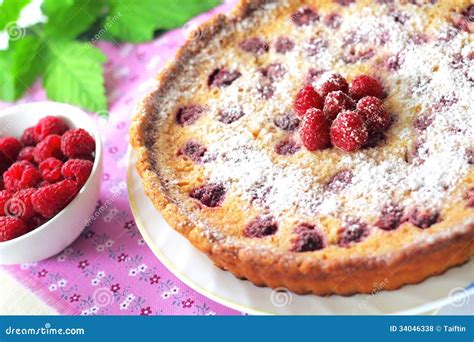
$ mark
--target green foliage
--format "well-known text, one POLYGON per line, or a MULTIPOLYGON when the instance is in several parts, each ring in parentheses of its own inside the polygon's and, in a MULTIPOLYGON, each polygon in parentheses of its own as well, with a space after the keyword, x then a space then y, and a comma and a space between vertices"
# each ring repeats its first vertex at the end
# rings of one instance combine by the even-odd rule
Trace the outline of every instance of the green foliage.
POLYGON ((10 34, 9 49, 0 52, 0 100, 13 101, 19 99, 40 76, 47 94, 50 99, 80 106, 88 110, 104 113, 107 107, 103 73, 103 65, 107 58, 92 44, 97 38, 136 43, 151 40, 157 30, 165 30, 180 26, 190 18, 217 5, 219 0, 43 0, 42 11, 49 21, 25 29, 15 26, 21 11, 32 0, 4 0, 0 6, 0 31, 5 29, 10 34), (12 27, 16 30, 14 35, 12 27))

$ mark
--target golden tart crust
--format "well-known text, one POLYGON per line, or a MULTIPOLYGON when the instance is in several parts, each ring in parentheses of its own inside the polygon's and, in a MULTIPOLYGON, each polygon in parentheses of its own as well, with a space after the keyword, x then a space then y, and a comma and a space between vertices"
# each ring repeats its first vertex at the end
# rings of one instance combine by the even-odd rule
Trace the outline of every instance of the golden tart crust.
POLYGON ((474 173, 472 169, 473 105, 468 94, 473 92, 473 46, 472 23, 463 18, 470 1, 409 2, 373 1, 256 1, 241 1, 230 16, 219 15, 197 29, 161 74, 156 89, 143 100, 132 122, 130 137, 145 192, 169 224, 209 257, 217 266, 260 286, 285 287, 297 293, 340 294, 370 293, 382 283, 385 290, 397 289, 406 284, 413 284, 467 261, 474 253, 474 211, 471 202, 474 173), (384 140, 372 147, 350 154, 331 149, 310 152, 301 147, 297 132, 286 117, 282 125, 275 123, 289 112, 296 92, 306 81, 316 85, 323 69, 340 73, 349 80, 362 73, 378 76, 387 91, 386 106, 394 116, 394 121, 384 140), (402 209, 403 217, 392 230, 379 228, 381 215, 390 204, 402 209), (296 149, 286 156, 275 152, 275 145, 291 140, 296 149), (203 186, 219 187, 202 204, 199 189, 203 186), (318 244, 317 250, 304 251, 307 228, 314 233, 309 249, 318 244))

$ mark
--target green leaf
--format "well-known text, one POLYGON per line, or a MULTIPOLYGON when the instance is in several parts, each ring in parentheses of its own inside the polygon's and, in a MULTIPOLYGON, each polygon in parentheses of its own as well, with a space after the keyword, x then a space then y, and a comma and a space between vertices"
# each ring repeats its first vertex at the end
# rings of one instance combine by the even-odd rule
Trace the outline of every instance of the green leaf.
POLYGON ((154 31, 161 29, 168 29, 180 26, 192 17, 202 12, 214 7, 220 3, 218 0, 182 0, 178 1, 174 0, 110 0, 111 11, 104 25, 108 25, 108 32, 116 38, 123 41, 136 42, 141 42, 152 39, 154 31))
POLYGON ((44 27, 44 31, 46 35, 66 39, 71 39, 75 38, 82 33, 87 31, 96 20, 101 12, 102 6, 100 2, 88 0, 74 0, 72 5, 68 6, 68 2, 65 0, 61 0, 62 4, 58 3, 54 5, 50 4, 52 0, 43 4, 43 9, 48 20, 44 27))
POLYGON ((12 57, 12 53, 9 49, 5 51, 0 51, 0 99, 4 101, 13 101, 15 96, 15 83, 11 72, 13 61, 12 57))
POLYGON ((28 36, 17 41, 11 42, 10 49, 12 49, 13 53, 12 73, 15 84, 15 94, 14 96, 15 100, 21 97, 26 90, 31 87, 31 86, 38 77, 44 65, 44 60, 45 56, 42 55, 42 48, 43 48, 40 38, 33 36, 28 36))
POLYGON ((19 99, 23 94, 34 82, 39 76, 43 63, 42 57, 40 56, 41 42, 37 37, 29 36, 16 41, 11 41, 9 49, 5 51, 0 51, 0 98, 6 101, 13 101, 19 99))
POLYGON ((12 22, 16 22, 19 16, 21 11, 31 0, 4 0, 0 6, 0 31, 4 29, 8 24, 12 22))
POLYGON ((103 64, 107 58, 96 48, 91 44, 67 41, 50 41, 47 46, 48 50, 48 54, 44 76, 43 83, 49 98, 58 101, 78 105, 90 111, 97 111, 106 109, 106 103, 103 72, 103 64))
POLYGON ((74 4, 74 0, 44 0, 42 6, 44 13, 53 13, 72 6, 74 4))

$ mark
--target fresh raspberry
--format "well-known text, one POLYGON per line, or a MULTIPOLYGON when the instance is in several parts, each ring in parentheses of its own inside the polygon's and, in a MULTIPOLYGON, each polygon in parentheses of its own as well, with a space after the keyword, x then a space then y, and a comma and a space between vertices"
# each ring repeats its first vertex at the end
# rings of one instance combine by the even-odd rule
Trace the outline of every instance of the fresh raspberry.
POLYGON ((72 129, 68 131, 62 136, 61 143, 61 149, 65 156, 69 158, 75 158, 80 156, 91 155, 95 150, 95 140, 88 132, 83 129, 79 128, 80 129, 72 129))
POLYGON ((258 217, 252 220, 246 227, 243 234, 247 237, 256 238, 263 238, 263 237, 275 234, 278 229, 278 225, 275 220, 273 216, 261 216, 263 217, 258 217))
POLYGON ((310 224, 303 223, 296 227, 293 231, 298 235, 292 240, 293 244, 292 251, 297 252, 306 252, 319 250, 325 247, 324 239, 320 231, 314 226, 310 224))
POLYGON ((348 95, 341 91, 335 91, 329 93, 325 99, 323 111, 325 115, 328 120, 333 121, 341 111, 348 110, 354 109, 355 103, 348 95))
POLYGON ((199 201, 204 205, 211 208, 219 206, 223 202, 226 191, 224 186, 220 184, 206 184, 195 189, 190 192, 190 197, 195 199, 199 201))
POLYGON ((26 223, 22 220, 16 217, 9 216, 0 217, 0 242, 4 242, 15 238, 25 234, 28 230, 26 223))
POLYGON ((343 151, 352 152, 361 148, 368 140, 368 130, 364 120, 356 112, 350 111, 346 111, 341 113, 340 113, 333 123, 330 130, 332 144, 343 151))
POLYGON ((61 136, 68 128, 62 119, 54 116, 47 116, 42 118, 34 128, 34 136, 36 141, 39 142, 43 140, 48 136, 53 135, 57 135, 61 136))
POLYGON ((369 130, 378 131, 383 131, 389 127, 390 123, 390 116, 386 109, 381 100, 376 97, 372 96, 368 96, 361 99, 357 104, 357 109, 359 113, 365 120, 369 130))
POLYGON ((298 93, 295 100, 294 105, 294 110, 299 117, 303 117, 310 108, 322 109, 324 102, 320 95, 316 92, 312 86, 304 86, 298 93))
POLYGON ((303 120, 303 124, 299 131, 301 139, 305 147, 310 151, 314 151, 318 149, 322 149, 330 145, 330 122, 326 118, 322 110, 313 108, 309 110, 303 120))
POLYGON ((40 163, 39 167, 39 171, 40 171, 43 178, 43 179, 49 183, 55 183, 60 181, 63 180, 63 176, 61 172, 61 170, 63 166, 63 162, 55 158, 52 157, 47 159, 40 163))
POLYGON ((41 175, 35 166, 29 162, 25 161, 14 162, 10 167, 3 175, 3 179, 6 189, 13 192, 23 189, 31 188, 35 187, 40 183, 41 179, 41 175))
POLYGON ((75 181, 78 183, 78 187, 81 188, 86 182, 91 172, 93 167, 93 163, 91 161, 78 159, 71 159, 64 163, 61 170, 62 174, 65 179, 70 179, 75 181))
POLYGON ((380 99, 384 96, 384 91, 382 86, 378 80, 372 77, 366 75, 362 75, 355 78, 352 82, 349 89, 349 94, 353 99, 358 100, 364 97, 369 96, 373 96, 380 99))
POLYGON ((22 160, 32 162, 30 163, 35 163, 34 153, 35 149, 35 147, 31 146, 25 146, 20 152, 17 157, 17 160, 20 161, 22 160))
POLYGON ((341 74, 335 73, 324 73, 318 82, 319 83, 318 90, 319 94, 324 98, 331 92, 337 91, 341 91, 344 93, 348 93, 349 86, 345 78, 340 75, 341 74))
POLYGON ((69 204, 76 195, 78 187, 76 182, 69 180, 64 180, 57 183, 45 186, 37 190, 32 196, 32 203, 35 210, 45 218, 50 218, 54 216, 69 204))
POLYGON ((34 146, 37 142, 35 137, 34 132, 35 127, 29 127, 24 131, 22 135, 21 140, 24 146, 34 146))
POLYGON ((32 195, 36 192, 36 189, 29 188, 31 189, 27 189, 21 190, 14 194, 5 206, 4 210, 6 215, 20 218, 24 220, 27 220, 32 217, 36 214, 36 212, 33 207, 31 200, 32 195))
POLYGON ((36 163, 39 164, 43 161, 51 157, 59 159, 63 159, 64 157, 63 153, 61 150, 61 137, 58 135, 48 135, 45 139, 38 143, 36 147, 35 146, 34 156, 36 163))
POLYGON ((4 138, 0 138, 0 153, 2 153, 12 162, 14 162, 23 146, 21 142, 16 138, 12 137, 2 137, 4 138))
POLYGON ((2 190, 1 192, 0 190, 0 216, 5 216, 9 213, 5 213, 5 209, 10 200, 13 195, 13 193, 6 190, 2 190))

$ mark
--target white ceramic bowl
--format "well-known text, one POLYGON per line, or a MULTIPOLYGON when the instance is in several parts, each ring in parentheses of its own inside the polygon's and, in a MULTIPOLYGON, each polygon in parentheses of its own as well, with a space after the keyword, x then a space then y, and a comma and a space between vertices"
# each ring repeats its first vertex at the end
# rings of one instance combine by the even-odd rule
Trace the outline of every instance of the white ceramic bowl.
POLYGON ((14 136, 19 137, 26 128, 33 126, 42 118, 49 115, 60 117, 67 123, 70 128, 82 128, 90 133, 96 141, 95 162, 89 179, 72 202, 58 214, 40 227, 22 236, 6 242, 0 242, 0 264, 16 264, 33 262, 48 258, 58 253, 73 242, 85 228, 86 223, 94 212, 99 195, 102 176, 102 148, 100 136, 95 123, 89 115, 77 108, 66 104, 51 102, 35 102, 11 107, 0 112, 0 136, 14 136))

